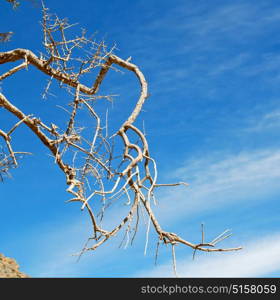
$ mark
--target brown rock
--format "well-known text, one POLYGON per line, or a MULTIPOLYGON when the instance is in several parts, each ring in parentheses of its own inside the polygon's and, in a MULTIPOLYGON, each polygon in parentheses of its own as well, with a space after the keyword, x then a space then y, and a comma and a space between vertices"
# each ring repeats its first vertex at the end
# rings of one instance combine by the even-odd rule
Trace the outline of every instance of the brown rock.
POLYGON ((0 254, 0 278, 25 278, 29 277, 25 274, 19 271, 19 266, 15 260, 11 258, 7 257, 3 256, 5 255, 0 254))

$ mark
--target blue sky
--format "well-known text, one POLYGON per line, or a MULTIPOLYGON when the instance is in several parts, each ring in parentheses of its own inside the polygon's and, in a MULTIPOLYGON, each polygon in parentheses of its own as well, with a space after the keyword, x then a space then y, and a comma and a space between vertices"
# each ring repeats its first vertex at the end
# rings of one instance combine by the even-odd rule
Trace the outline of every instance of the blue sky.
MULTIPOLYGON (((279 37, 280 19, 280 5, 275 1, 189 1, 159 1, 97 0, 63 1, 46 0, 44 4, 54 12, 92 33, 97 32, 97 38, 105 39, 108 45, 117 45, 116 54, 125 59, 132 55, 132 62, 139 66, 148 80, 150 94, 139 121, 144 121, 152 157, 158 161, 159 182, 187 181, 191 186, 159 190, 157 196, 158 204, 154 209, 163 228, 181 235, 192 242, 199 242, 201 222, 205 224, 206 236, 210 240, 228 227, 235 234, 220 245, 225 247, 244 246, 243 251, 213 254, 198 253, 193 262, 191 249, 181 246, 177 247, 176 252, 179 277, 279 277, 280 271, 280 183, 280 41, 279 37)), ((79 262, 72 254, 80 251, 90 233, 90 225, 86 214, 81 212, 78 205, 65 203, 68 198, 64 178, 44 149, 28 130, 22 128, 12 137, 18 150, 35 153, 23 159, 19 168, 12 172, 12 177, 1 184, 1 253, 17 259, 23 271, 34 277, 160 277, 173 276, 171 248, 160 247, 157 266, 154 265, 156 242, 155 232, 150 231, 148 250, 145 256, 146 225, 141 228, 133 245, 124 249, 119 247, 123 233, 94 252, 85 253, 79 262)), ((1 83, 1 91, 25 112, 37 114, 44 120, 51 117, 60 122, 62 113, 54 106, 65 100, 59 91, 52 90, 57 96, 43 100, 41 94, 48 79, 30 66, 28 72, 23 71, 1 83)), ((27 0, 14 12, 6 1, 1 1, 1 32, 14 31, 13 41, 1 45, 1 52, 17 48, 29 48, 37 54, 41 47, 40 9, 27 0)), ((118 94, 110 113, 115 127, 128 116, 133 106, 131 99, 137 99, 137 83, 132 75, 115 73, 104 83, 102 93, 118 94)), ((125 209, 120 202, 108 211, 110 223, 114 223, 125 209)), ((0 110, 1 128, 7 129, 14 119, 0 110)), ((1 74, 9 67, 1 65, 1 74)))

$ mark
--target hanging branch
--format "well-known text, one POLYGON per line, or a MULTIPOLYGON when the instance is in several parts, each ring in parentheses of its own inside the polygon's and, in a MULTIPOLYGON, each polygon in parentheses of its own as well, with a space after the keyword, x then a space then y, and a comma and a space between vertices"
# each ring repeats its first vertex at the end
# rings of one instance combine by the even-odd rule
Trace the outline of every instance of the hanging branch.
POLYGON ((56 16, 49 14, 48 9, 43 6, 43 45, 45 50, 39 57, 30 50, 24 49, 16 49, 5 52, 0 52, 0 64, 19 61, 19 65, 11 69, 0 76, 2 81, 31 65, 51 78, 49 86, 54 79, 66 87, 72 98, 70 104, 71 110, 63 108, 69 113, 66 128, 60 128, 53 120, 45 122, 36 117, 26 115, 0 92, 0 106, 18 118, 19 122, 14 125, 8 133, 1 130, 0 135, 4 140, 13 164, 17 167, 18 163, 11 142, 11 135, 21 124, 25 124, 46 147, 54 158, 56 164, 64 174, 68 185, 67 192, 73 196, 68 202, 81 202, 81 209, 88 212, 92 225, 93 232, 82 252, 94 250, 113 237, 127 225, 126 237, 128 246, 129 239, 133 240, 139 225, 139 209, 144 209, 149 219, 149 223, 155 230, 161 243, 171 245, 173 258, 175 262, 175 245, 186 245, 196 251, 214 252, 219 251, 232 251, 241 249, 241 247, 231 248, 217 248, 216 244, 229 236, 224 233, 209 243, 205 242, 204 230, 202 226, 202 241, 198 243, 193 243, 173 233, 163 230, 151 208, 155 188, 183 185, 189 186, 183 182, 162 184, 157 182, 158 174, 156 162, 150 155, 148 142, 144 133, 134 124, 141 111, 148 96, 148 86, 145 78, 138 66, 113 54, 114 46, 110 49, 102 42, 98 43, 94 40, 87 38, 84 29, 80 36, 68 38, 67 31, 71 26, 66 19, 60 19, 56 16), (133 110, 117 131, 109 138, 108 132, 107 111, 105 120, 94 110, 94 103, 99 99, 107 98, 97 94, 108 72, 117 68, 126 70, 134 74, 139 81, 140 93, 133 110), (102 218, 113 201, 121 201, 122 197, 126 198, 125 202, 130 208, 128 212, 112 230, 104 229, 98 216, 102 218), (86 128, 78 126, 79 114, 81 110, 87 111, 96 124, 91 128, 91 136, 82 134, 86 128), (114 167, 116 158, 114 152, 114 145, 117 141, 122 143, 123 151, 119 159, 118 167, 114 167), (95 70, 99 70, 91 86, 82 83, 84 74, 90 74, 95 70), (130 234, 133 220, 136 219, 134 234, 130 234), (102 204, 101 212, 96 211, 100 208, 98 198, 102 204), (88 245, 90 241, 94 241, 92 245, 88 245))

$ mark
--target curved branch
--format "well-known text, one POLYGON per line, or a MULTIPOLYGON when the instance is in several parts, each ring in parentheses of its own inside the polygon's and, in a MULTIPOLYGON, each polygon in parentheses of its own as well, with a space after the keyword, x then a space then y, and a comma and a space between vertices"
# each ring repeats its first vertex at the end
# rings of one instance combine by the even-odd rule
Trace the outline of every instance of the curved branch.
POLYGON ((150 156, 147 140, 144 133, 133 124, 139 115, 148 96, 148 85, 144 75, 136 65, 109 52, 102 56, 100 53, 104 50, 104 43, 99 44, 95 52, 84 60, 75 59, 80 62, 80 69, 75 73, 67 64, 70 60, 73 49, 82 47, 82 43, 88 42, 83 33, 81 37, 67 41, 63 30, 71 26, 56 18, 52 27, 47 27, 48 20, 47 9, 43 7, 44 19, 43 25, 44 33, 44 46, 47 51, 47 59, 35 55, 32 51, 20 48, 5 52, 0 52, 0 64, 22 60, 22 63, 0 76, 0 81, 14 74, 30 64, 48 76, 75 89, 74 99, 71 103, 72 109, 67 123, 67 127, 62 133, 55 124, 48 126, 37 118, 28 116, 6 99, 4 95, 0 93, 0 105, 20 120, 8 133, 0 130, 0 135, 5 141, 15 164, 16 160, 10 142, 10 134, 22 123, 29 127, 32 131, 49 150, 55 158, 55 162, 66 176, 67 191, 75 197, 68 202, 77 201, 82 203, 82 209, 86 208, 92 222, 95 244, 83 250, 94 250, 120 231, 127 222, 131 222, 137 210, 136 229, 138 225, 138 209, 143 206, 160 240, 167 244, 171 244, 173 256, 175 258, 174 245, 181 244, 196 250, 209 252, 241 250, 241 247, 231 248, 215 248, 216 244, 229 236, 223 233, 209 243, 204 243, 204 232, 201 242, 196 244, 190 242, 173 233, 164 231, 160 225, 152 210, 150 200, 154 195, 154 189, 161 186, 174 186, 187 183, 157 184, 157 169, 155 160, 150 156), (89 99, 93 100, 108 72, 115 65, 134 73, 140 83, 140 93, 133 110, 125 121, 114 135, 120 137, 124 148, 120 165, 115 171, 111 166, 112 156, 111 145, 108 139, 102 135, 101 120, 90 104, 82 98, 82 94, 89 99), (95 195, 102 197, 102 201, 120 198, 121 191, 125 191, 128 201, 126 203, 132 206, 124 219, 111 231, 105 230, 98 223, 95 215, 89 203, 95 195), (84 105, 96 122, 96 128, 90 143, 81 133, 75 122, 79 110, 84 105), (101 69, 90 87, 78 81, 81 75, 90 71, 97 66, 101 69), (63 159, 63 153, 69 149, 74 150, 72 168, 63 159), (91 171, 96 180, 93 191, 85 187, 88 182, 87 170, 91 171), (115 183, 111 189, 105 191, 102 176, 107 175, 107 180, 115 183), (85 162, 81 167, 74 167, 77 154, 82 155, 85 162), (55 30, 61 31, 61 41, 56 42, 52 35, 55 30), (115 192, 121 180, 124 180, 124 184, 119 191, 115 192), (138 138, 136 142, 130 137, 129 133, 133 133, 138 138), (100 154, 98 149, 103 146, 106 155, 100 154), (134 202, 130 204, 130 193, 134 196, 134 202), (124 162, 129 164, 121 169, 124 162), (60 56, 60 46, 64 55, 60 56), (149 167, 152 163, 152 174, 149 167), (96 185, 100 187, 96 190, 96 185))

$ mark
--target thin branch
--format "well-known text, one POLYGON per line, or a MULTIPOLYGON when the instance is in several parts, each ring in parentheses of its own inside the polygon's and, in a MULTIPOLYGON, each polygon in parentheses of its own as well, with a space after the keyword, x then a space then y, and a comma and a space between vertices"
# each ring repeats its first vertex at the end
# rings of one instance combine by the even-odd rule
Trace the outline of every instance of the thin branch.
POLYGON ((67 187, 66 191, 71 194, 72 199, 66 202, 80 202, 82 210, 87 211, 92 225, 93 235, 88 241, 95 241, 92 246, 85 245, 80 255, 87 251, 91 251, 96 249, 114 236, 123 228, 127 227, 125 233, 126 242, 125 247, 134 240, 139 224, 139 211, 148 218, 144 253, 146 254, 150 230, 152 226, 159 237, 156 256, 157 260, 159 243, 163 243, 172 247, 173 267, 176 275, 176 267, 175 246, 180 244, 189 247, 194 250, 193 258, 197 251, 213 252, 218 251, 238 251, 242 247, 228 248, 217 248, 216 245, 230 236, 229 231, 225 231, 209 243, 205 241, 204 224, 201 225, 201 242, 193 243, 174 233, 163 230, 151 207, 151 198, 155 201, 154 192, 156 188, 177 186, 181 185, 189 186, 184 182, 157 184, 158 174, 156 160, 150 155, 145 126, 142 131, 134 125, 143 108, 144 103, 149 96, 147 82, 144 75, 138 66, 132 63, 130 59, 124 60, 113 53, 115 46, 110 49, 105 45, 104 40, 98 43, 91 38, 87 38, 84 30, 77 36, 69 36, 68 31, 74 26, 66 20, 50 14, 47 8, 43 5, 43 18, 42 22, 44 51, 39 57, 29 50, 20 48, 0 53, 0 64, 22 61, 19 65, 11 69, 0 76, 2 82, 10 76, 25 68, 27 72, 33 67, 48 76, 49 80, 44 94, 48 93, 52 82, 57 81, 71 97, 69 105, 71 111, 62 106, 59 107, 67 112, 64 130, 55 124, 55 120, 43 121, 36 117, 26 114, 0 93, 0 107, 19 119, 7 133, 0 129, 0 135, 6 145, 7 153, 1 156, 0 167, 5 172, 10 168, 18 165, 16 154, 21 153, 14 151, 11 136, 21 125, 27 126, 31 131, 49 151, 55 163, 65 176, 67 187), (108 138, 109 111, 99 113, 94 105, 98 99, 106 99, 111 101, 112 95, 105 96, 97 94, 108 73, 114 70, 125 70, 134 74, 139 84, 139 94, 135 100, 134 108, 118 129, 108 138), (124 197, 129 210, 125 217, 119 219, 119 223, 110 231, 103 228, 102 220, 107 208, 114 203, 122 201, 124 197), (90 85, 82 82, 85 75, 98 74, 90 79, 90 85), (84 120, 81 113, 83 109, 90 114, 84 120), (94 120, 94 127, 88 127, 88 118, 94 120), (136 219, 135 227, 131 228, 132 223, 136 219))

